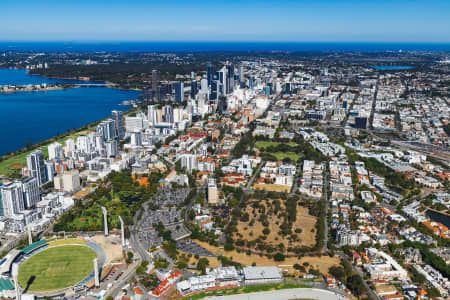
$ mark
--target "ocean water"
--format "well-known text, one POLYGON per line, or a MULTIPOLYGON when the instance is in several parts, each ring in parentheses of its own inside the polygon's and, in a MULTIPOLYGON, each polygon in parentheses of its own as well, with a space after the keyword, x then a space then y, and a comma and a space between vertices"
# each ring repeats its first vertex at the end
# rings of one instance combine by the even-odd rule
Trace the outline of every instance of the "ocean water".
POLYGON ((4 41, 0 43, 0 51, 16 50, 17 51, 44 51, 67 52, 95 52, 99 51, 136 52, 142 51, 151 52, 190 52, 213 51, 360 51, 367 52, 390 51, 450 51, 450 43, 409 43, 355 42, 235 42, 181 41, 130 42, 95 42, 91 41, 83 42, 6 42, 4 41))
MULTIPOLYGON (((128 108, 118 105, 125 100, 135 99, 140 93, 135 91, 126 91, 101 87, 84 87, 74 89, 40 92, 0 93, 0 155, 16 150, 25 146, 27 140, 35 143, 47 139, 71 129, 80 127, 87 124, 107 117, 111 115, 111 110, 124 110, 128 108)), ((0 69, 0 85, 7 84, 33 84, 54 82, 53 80, 37 76, 28 76, 24 71, 0 69)))

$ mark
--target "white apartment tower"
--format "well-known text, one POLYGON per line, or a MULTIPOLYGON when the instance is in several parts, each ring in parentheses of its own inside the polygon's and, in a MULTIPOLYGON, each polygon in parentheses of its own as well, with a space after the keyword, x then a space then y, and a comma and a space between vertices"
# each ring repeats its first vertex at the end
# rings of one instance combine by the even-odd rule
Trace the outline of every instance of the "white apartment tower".
POLYGON ((53 143, 48 146, 48 158, 49 160, 58 159, 62 159, 64 156, 63 148, 61 144, 57 142, 53 143))
POLYGON ((27 156, 27 167, 29 176, 37 178, 38 182, 39 185, 43 185, 47 182, 47 178, 46 173, 44 161, 44 156, 41 150, 35 150, 27 156))
POLYGON ((40 201, 40 194, 38 182, 36 178, 31 177, 26 179, 22 181, 23 199, 24 205, 26 208, 30 208, 36 205, 36 203, 40 201))
POLYGON ((19 213, 25 209, 23 197, 23 191, 21 182, 13 182, 6 184, 1 187, 1 192, 2 198, 3 216, 11 217, 19 213))

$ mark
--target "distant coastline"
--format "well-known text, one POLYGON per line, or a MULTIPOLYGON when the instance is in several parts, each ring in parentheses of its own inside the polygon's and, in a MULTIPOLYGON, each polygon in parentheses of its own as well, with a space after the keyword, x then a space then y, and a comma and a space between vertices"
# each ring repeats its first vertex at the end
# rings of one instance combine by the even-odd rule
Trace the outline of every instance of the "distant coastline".
POLYGON ((450 43, 445 43, 405 42, 401 43, 385 42, 284 42, 280 41, 276 42, 258 41, 249 42, 237 41, 169 41, 135 42, 131 41, 121 42, 116 41, 60 42, 6 42, 4 41, 0 43, 0 51, 26 51, 35 52, 39 51, 70 52, 96 52, 100 51, 123 52, 195 52, 222 51, 300 51, 331 52, 335 51, 340 52, 350 51, 373 52, 398 51, 421 51, 444 52, 450 52, 450 43))

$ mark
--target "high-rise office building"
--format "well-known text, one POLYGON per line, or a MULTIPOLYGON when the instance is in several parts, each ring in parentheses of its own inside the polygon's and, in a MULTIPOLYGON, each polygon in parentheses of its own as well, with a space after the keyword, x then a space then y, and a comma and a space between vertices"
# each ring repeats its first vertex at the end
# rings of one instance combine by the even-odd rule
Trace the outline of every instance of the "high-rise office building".
POLYGON ((26 178, 22 183, 23 195, 23 199, 25 208, 30 208, 36 205, 36 203, 40 201, 40 195, 39 186, 36 178, 30 177, 32 178, 26 178))
POLYGON ((200 82, 200 91, 205 94, 209 93, 208 92, 208 83, 207 79, 202 79, 200 82))
POLYGON ((211 84, 211 92, 209 98, 209 100, 217 100, 219 91, 218 90, 218 84, 220 84, 218 80, 213 80, 211 84))
POLYGON ((207 78, 208 86, 210 86, 211 85, 213 80, 214 80, 214 68, 211 62, 208 62, 207 65, 207 78))
POLYGON ((124 116, 122 111, 113 110, 112 113, 112 118, 115 122, 115 125, 116 135, 119 139, 123 139, 125 135, 125 127, 124 116))
POLYGON ((234 66, 231 62, 226 64, 226 68, 227 72, 225 88, 226 94, 233 92, 234 86, 234 66))
POLYGON ((239 68, 239 78, 240 82, 245 82, 244 73, 244 68, 242 64, 239 68))
POLYGON ((25 209, 23 198, 23 194, 22 183, 17 181, 18 182, 11 182, 6 184, 1 187, 2 211, 2 216, 8 217, 12 217, 19 213, 25 209))
POLYGON ((225 65, 222 69, 217 72, 218 81, 222 86, 223 88, 220 92, 218 87, 218 95, 225 95, 227 91, 227 83, 229 80, 227 74, 227 69, 225 65))
POLYGON ((355 117, 355 128, 362 129, 367 129, 367 124, 368 118, 366 117, 355 117))
POLYGON ((198 91, 198 85, 196 80, 192 80, 191 83, 191 91, 190 93, 191 99, 195 99, 195 97, 198 91))
POLYGON ((47 179, 44 160, 44 156, 41 150, 35 150, 27 156, 27 165, 28 173, 30 177, 34 177, 37 179, 39 186, 46 183, 48 181, 47 179))
POLYGON ((175 82, 174 88, 175 92, 175 102, 180 102, 184 101, 184 83, 182 82, 175 82))
POLYGON ((153 70, 152 71, 152 98, 156 100, 158 100, 159 99, 158 94, 158 73, 156 69, 155 69, 153 70))

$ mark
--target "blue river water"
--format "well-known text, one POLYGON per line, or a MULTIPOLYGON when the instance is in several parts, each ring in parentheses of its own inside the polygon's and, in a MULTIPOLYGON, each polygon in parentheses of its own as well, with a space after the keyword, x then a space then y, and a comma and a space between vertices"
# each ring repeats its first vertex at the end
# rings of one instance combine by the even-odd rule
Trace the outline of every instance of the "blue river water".
POLYGON ((370 66, 373 68, 377 70, 384 70, 388 71, 390 70, 394 71, 399 70, 406 70, 415 68, 412 66, 394 66, 385 65, 381 66, 370 66))
MULTIPOLYGON (((136 99, 140 92, 135 91, 127 91, 102 87, 83 87, 73 89, 39 92, 0 93, 0 155, 16 150, 25 146, 27 141, 35 143, 47 139, 71 129, 80 127, 87 124, 107 117, 111 115, 111 110, 125 110, 129 107, 119 106, 122 101, 136 99)), ((13 84, 21 85, 60 82, 77 82, 68 80, 50 79, 38 76, 28 76, 24 70, 14 70, 0 69, 0 85, 13 84)))

